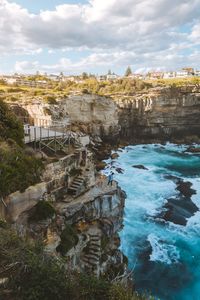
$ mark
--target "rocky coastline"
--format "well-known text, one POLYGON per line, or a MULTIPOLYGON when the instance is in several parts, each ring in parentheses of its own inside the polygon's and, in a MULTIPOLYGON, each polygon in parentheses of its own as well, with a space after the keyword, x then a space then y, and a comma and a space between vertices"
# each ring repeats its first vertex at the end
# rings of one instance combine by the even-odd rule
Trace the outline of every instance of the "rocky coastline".
MULTIPOLYGON (((118 232, 122 228, 124 209, 125 194, 116 183, 110 189, 107 185, 107 179, 100 176, 97 172, 106 166, 102 161, 110 157, 112 152, 129 145, 146 144, 152 143, 157 144, 164 144, 169 141, 179 144, 191 144, 200 142, 198 131, 200 127, 199 119, 200 95, 198 91, 184 91, 180 89, 173 92, 170 88, 162 89, 153 89, 147 93, 126 97, 112 97, 115 99, 93 95, 70 96, 60 102, 58 106, 24 103, 19 110, 19 105, 11 105, 14 111, 22 117, 28 114, 34 123, 38 117, 42 120, 47 118, 46 111, 48 107, 48 121, 53 123, 57 121, 68 122, 70 119, 70 129, 77 134, 74 139, 75 143, 69 151, 55 162, 48 163, 40 184, 28 188, 24 193, 18 192, 9 195, 5 200, 6 207, 2 215, 9 220, 21 235, 27 235, 34 239, 42 239, 46 246, 46 251, 52 255, 64 258, 66 266, 81 272, 93 273, 98 277, 103 274, 111 279, 127 274, 127 260, 119 250, 120 243, 118 232), (54 213, 45 219, 35 221, 30 219, 40 201, 48 202, 54 208, 54 213), (77 137, 80 132, 85 136, 89 136, 89 141, 86 145, 76 141, 77 137)), ((161 218, 168 219, 174 218, 176 201, 169 199, 167 206, 168 212, 161 218)), ((182 200, 189 202, 189 198, 182 194, 182 200)), ((185 214, 178 223, 184 223, 185 214)), ((185 184, 179 181, 179 186, 185 184)), ((191 208, 195 212, 195 207, 191 208)))

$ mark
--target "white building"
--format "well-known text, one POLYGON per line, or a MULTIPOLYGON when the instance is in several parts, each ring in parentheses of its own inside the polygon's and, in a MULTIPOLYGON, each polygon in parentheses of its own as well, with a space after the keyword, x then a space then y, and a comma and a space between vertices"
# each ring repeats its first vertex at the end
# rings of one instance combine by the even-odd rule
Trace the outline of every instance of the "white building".
POLYGON ((134 74, 129 75, 128 78, 131 79, 144 79, 144 75, 140 74, 132 73, 134 74))
POLYGON ((194 76, 199 77, 200 77, 200 71, 197 70, 194 72, 194 76))
POLYGON ((118 75, 114 74, 108 74, 106 77, 107 80, 117 80, 118 79, 118 75))
POLYGON ((168 79, 177 77, 176 76, 176 72, 164 72, 163 77, 163 79, 168 79))
POLYGON ((176 77, 179 78, 186 78, 190 76, 187 71, 179 71, 177 72, 176 73, 176 77))

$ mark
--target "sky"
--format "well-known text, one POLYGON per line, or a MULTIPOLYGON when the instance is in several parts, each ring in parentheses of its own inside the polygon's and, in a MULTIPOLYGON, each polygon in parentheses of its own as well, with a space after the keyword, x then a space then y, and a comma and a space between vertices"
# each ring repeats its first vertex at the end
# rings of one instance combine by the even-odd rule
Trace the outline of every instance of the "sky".
POLYGON ((129 64, 135 73, 144 73, 151 70, 162 71, 179 70, 184 67, 193 67, 200 70, 200 0, 43 0, 0 0, 0 73, 36 73, 37 71, 55 74, 62 72, 67 75, 78 74, 85 72, 96 74, 104 74, 110 70, 120 75, 124 73, 129 64))

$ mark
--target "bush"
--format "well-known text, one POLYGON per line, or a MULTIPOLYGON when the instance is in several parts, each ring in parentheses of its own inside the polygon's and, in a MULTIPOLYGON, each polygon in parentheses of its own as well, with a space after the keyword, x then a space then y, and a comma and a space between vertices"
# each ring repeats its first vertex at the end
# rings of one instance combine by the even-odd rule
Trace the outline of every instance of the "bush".
POLYGON ((93 276, 88 276, 80 275, 79 280, 79 284, 81 288, 80 293, 81 296, 80 299, 85 300, 100 300, 104 299, 105 300, 109 300, 109 293, 110 283, 107 281, 100 278, 101 279, 98 279, 93 276))
POLYGON ((52 95, 48 95, 44 97, 44 101, 49 104, 52 105, 56 105, 57 104, 56 97, 52 95))
POLYGON ((25 153, 23 149, 19 146, 12 140, 8 140, 0 143, 0 183, 1 181, 0 188, 0 196, 5 196, 9 194, 18 190, 22 192, 29 186, 38 183, 40 180, 40 176, 43 169, 43 164, 41 160, 37 159, 33 156, 31 154, 25 153))
POLYGON ((7 228, 7 222, 4 220, 0 218, 0 228, 5 228, 3 229, 7 228))
POLYGON ((82 174, 82 171, 83 170, 74 168, 69 171, 69 175, 72 177, 79 176, 82 174))
POLYGON ((73 299, 71 297, 70 280, 68 283, 65 270, 59 264, 55 259, 48 257, 44 257, 38 256, 33 253, 28 255, 26 261, 26 271, 22 272, 22 274, 14 280, 16 285, 21 287, 20 291, 16 291, 16 295, 19 295, 17 299, 28 300, 62 300, 73 299))
POLYGON ((0 100, 0 138, 5 139, 13 139, 19 145, 23 145, 23 143, 22 141, 24 136, 24 132, 22 123, 16 118, 16 116, 2 100, 0 100))
POLYGON ((9 279, 4 285, 0 285, 0 299, 8 299, 6 295, 8 290, 10 290, 9 299, 16 300, 100 300, 138 300, 153 299, 148 297, 141 297, 120 284, 113 284, 102 278, 97 279, 93 275, 89 276, 86 274, 78 274, 65 268, 62 260, 45 254, 42 245, 31 243, 26 239, 19 238, 15 232, 9 229, 0 229, 0 274, 9 279))
POLYGON ((42 200, 35 205, 35 206, 29 218, 29 221, 36 221, 45 220, 53 217, 55 214, 56 213, 54 208, 53 207, 49 202, 42 200))
POLYGON ((78 238, 76 229, 71 226, 72 225, 66 225, 65 229, 62 231, 61 236, 61 242, 59 246, 58 246, 56 250, 62 254, 63 256, 73 247, 78 244, 78 238))

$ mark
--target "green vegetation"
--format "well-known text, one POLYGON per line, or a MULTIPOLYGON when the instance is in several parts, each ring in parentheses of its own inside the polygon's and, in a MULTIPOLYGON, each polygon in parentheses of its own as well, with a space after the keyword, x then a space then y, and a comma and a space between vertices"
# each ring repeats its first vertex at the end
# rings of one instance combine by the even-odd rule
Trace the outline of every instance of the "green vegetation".
MULTIPOLYGON (((155 80, 151 79, 147 80, 133 79, 128 76, 132 74, 132 70, 129 66, 126 71, 125 77, 117 80, 111 80, 99 81, 92 75, 88 74, 84 72, 79 78, 77 75, 77 81, 53 81, 41 75, 37 75, 32 77, 28 77, 27 80, 31 80, 33 81, 40 80, 44 80, 48 83, 43 87, 33 87, 23 86, 17 87, 6 85, 4 82, 0 83, 0 91, 2 95, 6 101, 14 101, 12 102, 20 101, 20 99, 24 99, 24 95, 31 98, 38 96, 46 103, 54 105, 57 104, 58 99, 66 98, 70 93, 76 92, 86 94, 94 94, 110 96, 120 94, 129 95, 133 95, 136 93, 145 92, 149 89, 153 87, 186 87, 191 86, 199 88, 200 86, 200 77, 181 78, 163 79, 157 79, 155 80)), ((110 70, 108 74, 112 74, 110 70)))
POLYGON ((29 221, 37 222, 38 221, 45 220, 49 218, 52 218, 55 214, 55 210, 53 206, 47 201, 42 200, 38 202, 33 209, 31 214, 29 218, 29 221))
POLYGON ((200 88, 200 77, 191 77, 187 78, 179 78, 165 79, 149 80, 145 80, 145 82, 150 84, 151 85, 156 87, 157 86, 163 87, 165 86, 176 87, 180 87, 195 86, 199 88, 200 88))
POLYGON ((70 225, 67 224, 61 234, 61 242, 59 246, 57 247, 57 251, 61 253, 64 256, 72 247, 76 246, 78 242, 78 238, 76 229, 70 225))
POLYGON ((9 300, 63 300, 140 300, 151 299, 140 296, 134 293, 129 289, 120 284, 113 284, 102 278, 98 279, 92 276, 89 276, 85 274, 78 274, 66 269, 63 265, 63 261, 48 255, 44 252, 42 244, 34 243, 19 237, 15 232, 8 228, 4 229, 0 228, 0 279, 7 278, 4 285, 0 285, 0 299, 9 300))
POLYGON ((47 95, 44 97, 44 101, 49 104, 52 105, 53 105, 57 104, 56 97, 52 95, 47 95))
POLYGON ((132 71, 130 66, 128 66, 125 72, 125 77, 127 77, 131 75, 132 75, 132 71))
POLYGON ((82 171, 83 170, 74 168, 70 170, 69 174, 71 177, 80 176, 82 173, 82 171))
POLYGON ((101 246, 102 250, 105 250, 107 245, 108 245, 109 241, 109 238, 107 236, 103 235, 101 239, 101 246))
POLYGON ((3 101, 0 101, 0 183, 0 196, 5 196, 17 190, 23 191, 30 185, 37 183, 40 179, 40 175, 43 168, 42 161, 37 159, 30 153, 24 149, 23 138, 24 135, 23 130, 23 126, 21 123, 3 101))
POLYGON ((8 225, 6 221, 0 218, 0 228, 2 228, 6 229, 8 225))
POLYGON ((0 139, 7 140, 7 139, 11 139, 15 141, 18 145, 22 145, 22 141, 24 134, 23 130, 23 126, 21 123, 12 112, 5 103, 1 100, 0 101, 0 139))
POLYGON ((13 140, 9 139, 8 141, 0 142, 0 183, 1 181, 0 190, 0 196, 5 196, 9 194, 18 190, 22 192, 29 186, 34 184, 40 181, 40 175, 43 168, 43 165, 41 161, 37 159, 33 156, 25 151, 18 145, 13 140))

